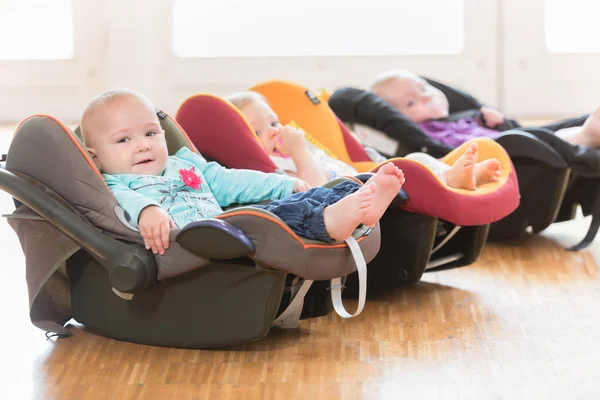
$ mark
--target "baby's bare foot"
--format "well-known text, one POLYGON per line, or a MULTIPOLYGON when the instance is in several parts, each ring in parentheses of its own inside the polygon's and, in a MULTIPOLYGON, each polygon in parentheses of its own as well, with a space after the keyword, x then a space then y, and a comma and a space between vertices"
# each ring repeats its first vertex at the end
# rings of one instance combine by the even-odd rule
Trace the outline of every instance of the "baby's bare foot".
POLYGON ((501 174, 501 164, 497 159, 493 158, 494 159, 489 159, 476 164, 475 167, 475 174, 476 182, 477 186, 496 181, 500 178, 501 174))
POLYGON ((583 133, 586 139, 587 143, 589 147, 596 147, 600 146, 600 107, 588 117, 583 126, 583 133))
POLYGON ((352 194, 325 208, 323 213, 326 230, 331 238, 338 241, 342 241, 350 237, 352 233, 363 220, 368 212, 373 199, 373 194, 376 190, 376 185, 372 183, 363 186, 357 191, 352 194))
POLYGON ((472 143, 466 150, 464 154, 454 163, 446 173, 446 182, 447 186, 458 189, 475 190, 476 185, 475 172, 475 165, 477 161, 478 153, 478 148, 476 143, 472 143))
POLYGON ((393 163, 389 162, 379 168, 375 175, 367 181, 367 184, 375 183, 377 187, 369 210, 362 223, 368 226, 374 226, 387 209, 392 200, 396 197, 405 180, 403 172, 396 166, 393 163))

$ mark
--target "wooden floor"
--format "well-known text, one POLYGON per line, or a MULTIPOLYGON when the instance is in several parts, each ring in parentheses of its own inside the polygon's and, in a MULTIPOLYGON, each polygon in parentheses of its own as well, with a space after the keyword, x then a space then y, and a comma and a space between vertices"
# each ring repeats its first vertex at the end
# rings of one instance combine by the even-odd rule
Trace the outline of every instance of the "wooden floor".
MULTIPOLYGON (((29 323, 23 256, 16 236, 3 219, 0 223, 0 260, 3 288, 0 294, 2 324, 0 346, 0 380, 3 399, 299 399, 596 399, 600 397, 600 347, 597 342, 600 329, 600 278, 597 265, 600 258, 600 240, 596 241, 590 249, 576 253, 565 252, 562 247, 579 241, 590 221, 586 219, 553 226, 543 234, 517 243, 489 244, 476 264, 465 268, 426 275, 422 283, 392 292, 369 302, 358 319, 344 320, 334 315, 301 323, 300 328, 292 331, 273 331, 265 340, 226 350, 196 351, 152 347, 114 341, 91 334, 77 326, 71 339, 49 340, 29 323)), ((0 213, 12 212, 11 198, 0 192, 0 213)), ((0 129, 0 151, 6 150, 9 129, 0 129)))

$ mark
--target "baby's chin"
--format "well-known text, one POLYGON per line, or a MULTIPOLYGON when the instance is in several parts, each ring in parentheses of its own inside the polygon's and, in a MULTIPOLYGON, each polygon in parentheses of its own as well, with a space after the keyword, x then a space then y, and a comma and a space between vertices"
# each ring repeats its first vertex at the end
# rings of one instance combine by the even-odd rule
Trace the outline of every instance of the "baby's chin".
POLYGON ((445 118, 449 116, 449 112, 448 107, 443 104, 432 104, 431 108, 430 106, 431 119, 436 119, 445 118))
POLYGON ((137 164, 132 166, 130 174, 145 175, 159 175, 162 173, 166 166, 161 164, 156 160, 150 162, 142 164, 137 164))
POLYGON ((438 119, 447 118, 449 116, 449 112, 447 111, 440 111, 442 112, 435 113, 433 117, 430 119, 438 119))

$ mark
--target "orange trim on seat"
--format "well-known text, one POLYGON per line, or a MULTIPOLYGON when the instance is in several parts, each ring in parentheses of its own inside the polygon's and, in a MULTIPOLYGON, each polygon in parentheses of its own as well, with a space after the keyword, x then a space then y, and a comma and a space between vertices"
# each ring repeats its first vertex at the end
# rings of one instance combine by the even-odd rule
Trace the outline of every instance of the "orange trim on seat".
MULTIPOLYGON (((230 213, 218 215, 214 218, 220 219, 224 219, 228 217, 236 216, 241 215, 251 215, 263 218, 275 223, 285 230, 287 232, 302 245, 304 249, 311 248, 340 248, 347 247, 347 243, 327 244, 307 244, 302 241, 299 236, 292 231, 288 226, 283 223, 278 219, 262 213, 258 212, 243 210, 245 211, 235 211, 230 213)), ((364 235, 357 239, 359 243, 367 237, 364 235)))
POLYGON ((80 142, 74 135, 71 130, 59 120, 52 116, 44 114, 34 114, 27 118, 22 121, 19 125, 15 131, 15 135, 21 126, 27 121, 35 117, 40 117, 49 119, 55 122, 61 126, 68 136, 81 152, 85 159, 99 178, 104 182, 102 175, 91 158, 89 156, 88 152, 82 147, 80 142))
POLYGON ((364 185, 364 183, 360 180, 354 176, 345 176, 345 178, 352 180, 360 184, 360 185, 364 185))

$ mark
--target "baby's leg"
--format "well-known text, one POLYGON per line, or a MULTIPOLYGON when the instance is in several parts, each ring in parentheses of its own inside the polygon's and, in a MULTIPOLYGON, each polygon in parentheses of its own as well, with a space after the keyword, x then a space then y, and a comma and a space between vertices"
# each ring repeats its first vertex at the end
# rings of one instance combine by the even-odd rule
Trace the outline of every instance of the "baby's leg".
POLYGON ((583 126, 576 127, 572 127, 561 129, 555 132, 557 136, 571 144, 576 145, 581 145, 588 146, 590 145, 590 141, 588 137, 584 132, 583 126))
MULTIPOLYGON (((417 161, 426 166, 431 170, 449 187, 471 190, 475 190, 477 170, 475 165, 477 158, 477 144, 472 144, 458 160, 451 166, 424 153, 412 153, 404 157, 410 159, 417 161)), ((483 180, 484 173, 487 170, 482 168, 480 171, 483 180)))
POLYGON ((404 158, 419 162, 425 166, 433 172, 439 177, 442 182, 446 183, 446 173, 450 166, 428 154, 424 153, 417 152, 415 153, 411 153, 405 156, 404 158))
POLYGON ((445 172, 446 183, 449 187, 470 190, 475 190, 476 185, 475 170, 475 164, 477 163, 478 151, 477 143, 472 143, 466 150, 464 154, 445 172))
POLYGON ((588 147, 600 147, 600 106, 591 114, 585 122, 583 126, 583 131, 585 135, 587 135, 589 142, 588 147))
POLYGON ((376 185, 376 190, 373 196, 373 200, 367 213, 362 223, 368 226, 374 226, 379 220, 387 209, 389 205, 397 195, 405 180, 403 172, 391 162, 389 162, 380 168, 374 176, 367 181, 366 185, 373 183, 376 185))
POLYGON ((494 159, 489 159, 476 164, 475 167, 475 171, 476 185, 479 186, 488 183, 497 181, 501 175, 501 163, 497 159, 493 158, 494 159))
POLYGON ((594 113, 589 116, 582 126, 578 127, 571 127, 560 130, 556 132, 556 135, 566 141, 574 145, 581 145, 593 148, 600 147, 600 106, 594 113))
POLYGON ((338 241, 342 241, 349 237, 352 233, 362 222, 368 212, 373 200, 373 193, 377 191, 375 183, 370 183, 362 187, 357 191, 326 207, 323 211, 324 224, 328 235, 333 239, 338 241))
POLYGON ((283 220, 297 235, 310 239, 328 242, 336 240, 342 241, 349 237, 352 233, 362 222, 370 206, 375 188, 374 184, 362 186, 354 181, 346 181, 332 188, 317 187, 301 193, 296 193, 279 200, 274 201, 265 206, 257 206, 273 213, 283 220))

